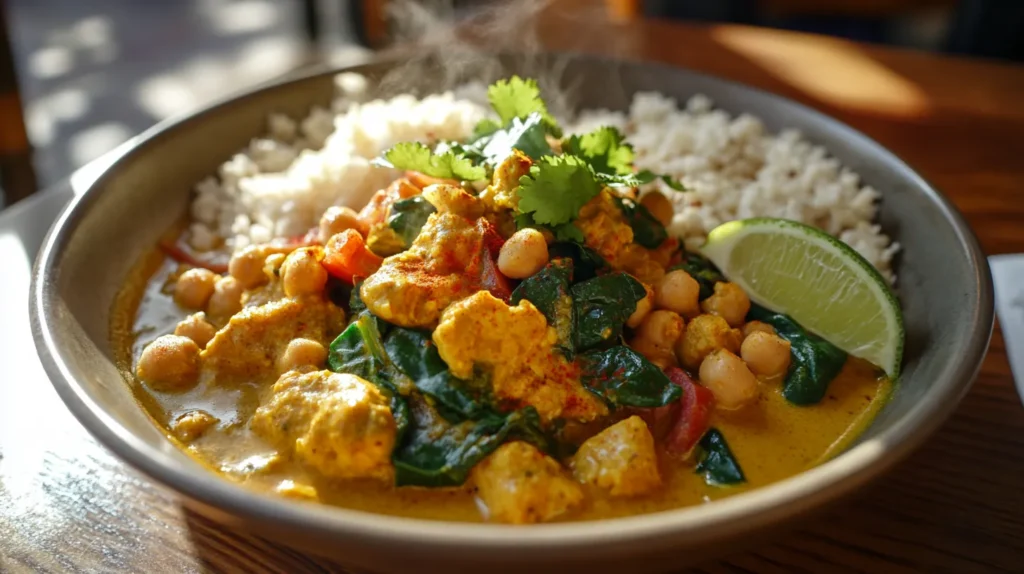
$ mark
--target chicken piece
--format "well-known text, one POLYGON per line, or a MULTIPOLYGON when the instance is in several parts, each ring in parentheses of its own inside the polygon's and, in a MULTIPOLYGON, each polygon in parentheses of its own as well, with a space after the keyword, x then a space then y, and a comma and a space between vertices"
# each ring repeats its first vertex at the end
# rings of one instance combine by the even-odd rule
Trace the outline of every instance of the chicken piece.
POLYGON ((614 194, 606 189, 583 206, 575 224, 583 233, 586 245, 598 252, 614 269, 626 271, 644 283, 654 284, 665 274, 665 268, 678 246, 677 239, 669 239, 656 249, 648 249, 634 243, 633 230, 616 201, 614 194))
POLYGON ((441 213, 454 213, 469 219, 476 220, 484 215, 484 204, 476 197, 470 194, 464 189, 458 186, 440 184, 427 187, 423 192, 423 197, 441 213))
POLYGON ((219 422, 217 418, 211 414, 203 410, 196 409, 187 412, 176 418, 170 426, 172 433, 180 440, 187 443, 193 441, 219 422))
POLYGON ((634 415, 607 428, 584 442, 573 457, 572 464, 574 475, 579 481, 605 489, 613 496, 635 496, 644 494, 658 487, 661 483, 657 462, 654 439, 646 423, 639 417, 634 415))
POLYGON ((492 237, 501 241, 485 219, 472 221, 454 213, 432 213, 419 235, 408 250, 385 259, 379 270, 368 277, 362 284, 360 295, 372 313, 392 323, 405 327, 431 327, 436 324, 443 310, 452 303, 481 289, 482 265, 485 259, 492 262, 489 243, 492 237))
POLYGON ((233 380, 256 380, 275 374, 275 362, 292 340, 298 338, 312 339, 326 346, 344 327, 344 311, 318 296, 297 298, 285 298, 254 307, 248 307, 232 317, 226 326, 218 332, 201 353, 201 358, 204 371, 211 372, 218 381, 233 380))
POLYGON ((288 371, 274 384, 269 399, 257 409, 250 422, 253 431, 275 447, 293 455, 300 462, 318 471, 326 477, 339 479, 372 478, 391 480, 393 476, 391 454, 396 435, 396 425, 386 397, 372 384, 354 375, 324 371, 288 371))
POLYGON ((518 405, 530 405, 536 408, 542 420, 546 422, 559 418, 587 421, 607 414, 607 407, 580 383, 578 369, 554 349, 558 339, 556 329, 548 326, 545 316, 525 299, 513 308, 483 290, 448 307, 432 337, 442 358, 456 377, 467 379, 472 378, 475 366, 492 370, 491 382, 495 396, 499 399, 518 405))
POLYGON ((678 341, 676 347, 676 354, 681 364, 692 371, 696 371, 706 356, 719 349, 725 349, 735 354, 739 352, 743 336, 740 330, 731 328, 724 318, 715 315, 703 314, 698 316, 688 323, 682 337, 678 341))
POLYGON ((583 500, 583 492, 579 485, 566 475, 559 463, 530 444, 518 440, 504 444, 474 468, 472 475, 480 498, 487 507, 490 518, 495 521, 516 524, 525 524, 549 521, 566 513, 578 506, 583 500))
POLYGON ((619 268, 617 263, 626 247, 633 242, 633 231, 611 193, 604 190, 581 208, 575 224, 583 233, 586 244, 597 252, 614 267, 619 268))
POLYGON ((512 154, 502 161, 495 170, 492 179, 492 183, 480 193, 480 198, 491 211, 512 210, 518 206, 518 195, 514 192, 519 186, 519 181, 522 176, 529 174, 532 163, 530 158, 518 150, 514 150, 512 154))

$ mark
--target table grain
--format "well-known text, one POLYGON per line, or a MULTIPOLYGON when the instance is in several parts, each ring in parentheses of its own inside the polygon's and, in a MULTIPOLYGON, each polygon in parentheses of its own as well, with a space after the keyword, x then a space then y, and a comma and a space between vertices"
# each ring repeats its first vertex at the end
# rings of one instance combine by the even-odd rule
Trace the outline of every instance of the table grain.
MULTIPOLYGON (((699 27, 642 20, 612 25, 592 17, 583 1, 562 10, 539 26, 547 47, 618 55, 685 66, 758 86, 803 102, 855 126, 898 154, 951 198, 976 231, 987 254, 1024 251, 1024 69, 1010 65, 889 49, 817 36, 734 26, 699 27), (580 30, 565 35, 566 22, 580 30)), ((182 508, 175 494, 140 475, 99 446, 64 408, 35 360, 0 369, 0 571, 186 572, 190 571, 341 572, 337 565, 213 523, 182 508)), ((979 377, 949 421, 923 447, 886 477, 759 547, 704 566, 702 572, 1024 572, 1024 410, 1013 386, 1002 337, 997 329, 979 377)), ((26 320, 27 286, 0 297, 0 321, 26 320)), ((22 338, 1 341, 4 358, 35 356, 27 331, 22 338)), ((27 264, 3 269, 4 279, 28 276, 27 264)))

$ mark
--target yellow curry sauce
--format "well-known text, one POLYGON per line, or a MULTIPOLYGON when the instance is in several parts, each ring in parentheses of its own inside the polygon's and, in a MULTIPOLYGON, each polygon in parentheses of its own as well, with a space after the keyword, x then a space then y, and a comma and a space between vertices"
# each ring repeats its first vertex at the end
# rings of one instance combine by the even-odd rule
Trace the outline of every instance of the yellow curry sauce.
MULTIPOLYGON (((299 498, 313 498, 328 504, 386 514, 442 520, 479 521, 483 518, 470 480, 463 488, 394 487, 385 481, 366 479, 344 481, 330 480, 278 452, 250 430, 250 419, 259 405, 265 402, 277 374, 271 373, 225 385, 209 379, 184 392, 159 392, 138 381, 131 373, 145 346, 158 337, 173 332, 175 325, 189 314, 172 300, 173 280, 182 267, 155 250, 137 265, 114 309, 112 326, 114 348, 122 352, 119 360, 142 406, 176 443, 197 460, 228 479, 254 489, 299 498), (198 408, 218 418, 220 422, 190 441, 181 441, 170 428, 172 420, 198 408)), ((782 396, 779 383, 761 382, 756 403, 738 411, 714 410, 711 424, 723 433, 746 476, 746 483, 728 488, 708 486, 694 470, 693 460, 679 460, 659 453, 662 485, 649 494, 635 497, 614 497, 599 488, 584 485, 585 499, 579 508, 557 520, 588 520, 652 512, 696 504, 755 488, 792 476, 827 459, 846 446, 869 423, 888 397, 892 385, 871 365, 851 357, 820 404, 800 408, 788 403, 782 396)))

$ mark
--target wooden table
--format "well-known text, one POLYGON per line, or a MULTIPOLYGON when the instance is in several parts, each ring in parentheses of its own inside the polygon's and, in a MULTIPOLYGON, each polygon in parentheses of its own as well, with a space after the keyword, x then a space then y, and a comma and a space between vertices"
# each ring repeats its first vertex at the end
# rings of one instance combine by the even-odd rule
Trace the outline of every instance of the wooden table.
MULTIPOLYGON (((687 66, 753 84, 812 105, 859 128, 896 152, 952 197, 978 233, 986 253, 1024 252, 1024 79, 1024 68, 878 48, 812 36, 731 26, 700 28, 649 22, 611 25, 589 22, 570 35, 549 21, 541 30, 551 47, 613 53, 687 66)), ((0 571, 242 571, 319 572, 336 570, 338 566, 213 524, 182 509, 173 493, 145 479, 100 447, 67 413, 35 361, 28 332, 0 346, 3 360, 21 359, 12 372, 5 361, 0 390, 0 571)), ((767 546, 706 566, 706 572, 969 572, 1024 571, 1024 411, 1013 387, 1002 339, 997 330, 977 383, 948 423, 924 447, 890 475, 767 546)), ((0 322, 24 321, 27 286, 0 295, 0 322)), ((4 267, 4 278, 26 279, 27 264, 4 267)))

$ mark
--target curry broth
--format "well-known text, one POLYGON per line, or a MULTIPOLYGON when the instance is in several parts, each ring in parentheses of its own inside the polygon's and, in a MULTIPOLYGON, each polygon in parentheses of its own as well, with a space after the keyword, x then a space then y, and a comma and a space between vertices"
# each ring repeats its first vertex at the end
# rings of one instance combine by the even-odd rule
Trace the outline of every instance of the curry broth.
MULTIPOLYGON (((141 405, 172 440, 202 464, 229 479, 259 491, 272 492, 285 480, 314 486, 322 503, 385 514, 453 521, 482 521, 481 512, 471 488, 430 489, 414 487, 395 488, 372 481, 332 482, 274 455, 276 451, 249 430, 248 421, 273 381, 255 381, 245 384, 219 385, 202 382, 187 392, 158 392, 141 385, 131 373, 145 345, 171 331, 188 313, 173 302, 170 290, 179 265, 155 249, 137 264, 116 302, 112 318, 113 342, 121 367, 141 405), (176 417, 192 409, 203 409, 220 419, 219 423, 186 446, 167 429, 176 417)), ((741 486, 722 488, 708 486, 691 464, 661 459, 664 486, 654 494, 635 498, 615 498, 588 486, 586 505, 568 518, 575 520, 589 520, 654 512, 710 501, 779 481, 829 459, 848 445, 867 425, 884 404, 893 386, 871 364, 850 358, 820 404, 808 407, 791 406, 782 396, 778 385, 762 384, 758 404, 737 412, 714 411, 712 424, 725 435, 748 480, 741 486)))

